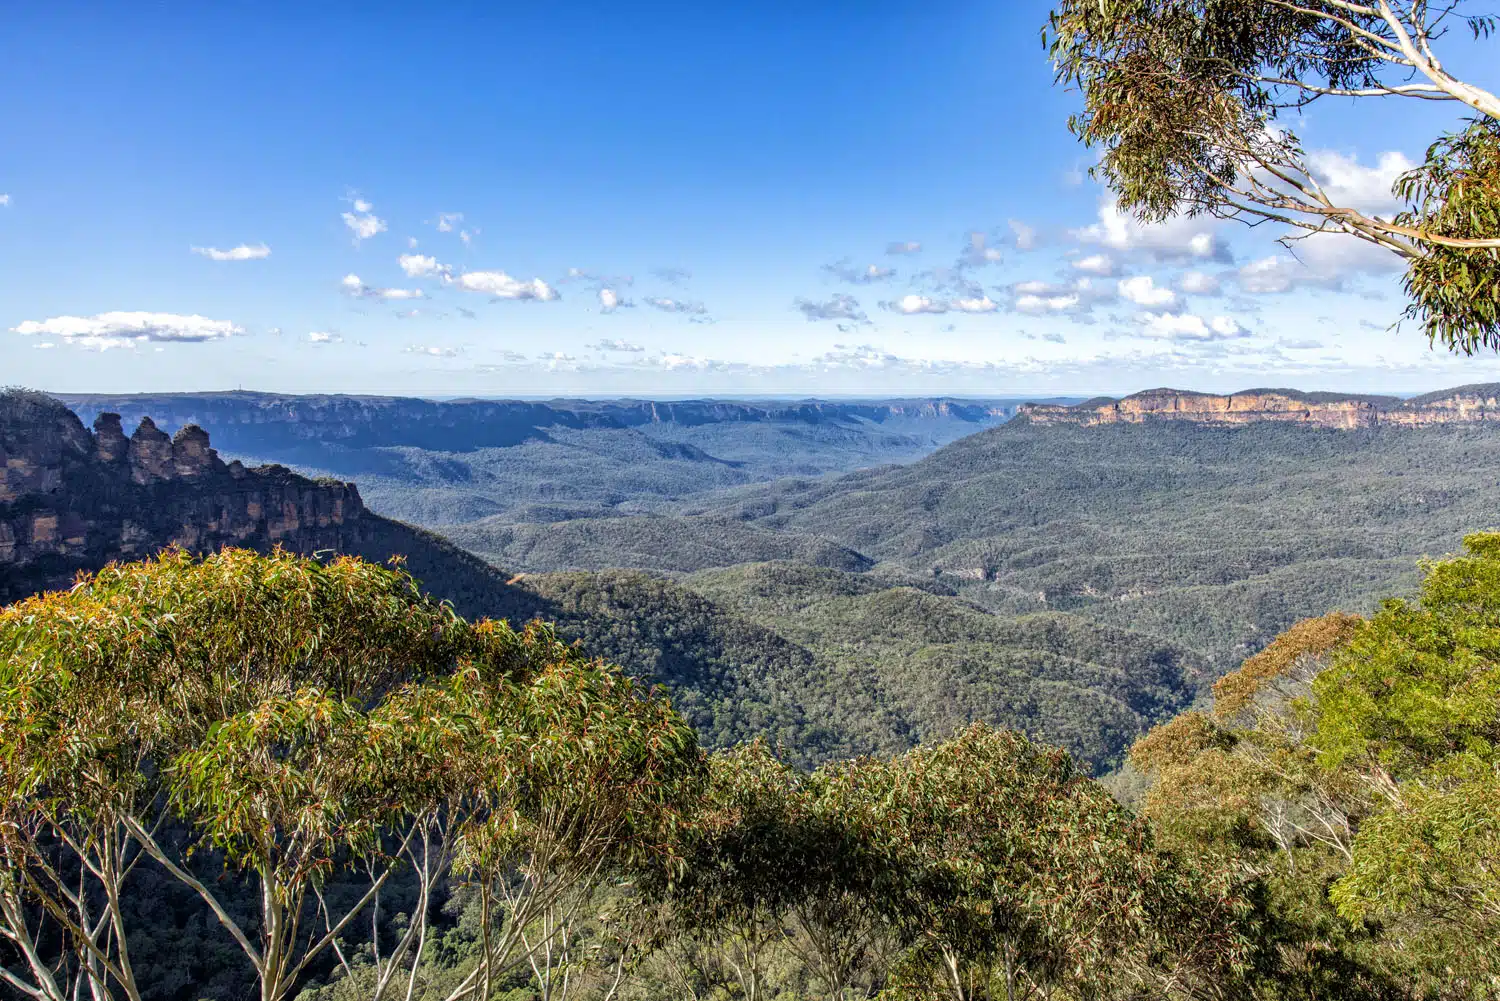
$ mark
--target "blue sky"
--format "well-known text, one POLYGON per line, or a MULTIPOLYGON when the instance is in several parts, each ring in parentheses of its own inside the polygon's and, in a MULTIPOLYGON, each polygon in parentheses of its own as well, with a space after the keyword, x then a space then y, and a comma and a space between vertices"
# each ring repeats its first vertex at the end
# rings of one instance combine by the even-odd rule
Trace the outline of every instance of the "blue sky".
MULTIPOLYGON (((8 12, 0 63, 0 382, 69 392, 253 389, 449 395, 1119 393, 1161 384, 1220 391, 1259 385, 1411 392, 1500 377, 1500 363, 1435 354, 1414 330, 1389 331, 1402 306, 1394 260, 1335 238, 1292 259, 1266 231, 1186 219, 1148 230, 1115 215, 1064 124, 1076 97, 1055 88, 1039 38, 1047 3, 864 3, 440 5, 224 3, 32 4, 8 12)), ((1377 207, 1393 174, 1454 118, 1446 108, 1318 106, 1298 129, 1333 185, 1377 207)), ((1481 83, 1495 83, 1481 51, 1463 51, 1481 83)))

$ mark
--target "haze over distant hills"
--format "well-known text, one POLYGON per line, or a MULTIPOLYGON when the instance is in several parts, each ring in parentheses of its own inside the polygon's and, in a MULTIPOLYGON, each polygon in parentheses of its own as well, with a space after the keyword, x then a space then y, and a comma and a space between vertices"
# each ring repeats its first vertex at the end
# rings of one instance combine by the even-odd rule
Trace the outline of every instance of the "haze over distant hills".
POLYGON ((545 401, 463 400, 439 401, 397 397, 303 396, 233 392, 120 396, 59 396, 87 422, 103 411, 120 413, 128 426, 148 415, 169 432, 189 423, 206 429, 222 453, 252 462, 278 462, 308 474, 358 480, 367 503, 381 513, 430 526, 497 516, 509 521, 548 521, 650 510, 664 500, 786 476, 815 476, 919 457, 948 442, 1009 418, 1021 401, 929 398, 890 400, 559 400, 545 401))

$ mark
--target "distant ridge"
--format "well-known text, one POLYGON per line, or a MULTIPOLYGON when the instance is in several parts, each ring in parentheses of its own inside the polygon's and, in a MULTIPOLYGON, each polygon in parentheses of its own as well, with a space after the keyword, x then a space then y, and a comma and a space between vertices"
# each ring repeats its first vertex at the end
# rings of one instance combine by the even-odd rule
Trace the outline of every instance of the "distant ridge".
POLYGON ((1300 391, 1293 389, 1251 389, 1225 395, 1167 388, 1149 389, 1120 399, 1096 398, 1073 406, 1029 403, 1019 406, 1017 416, 1036 424, 1092 425, 1176 421, 1215 424, 1245 424, 1263 422, 1299 423, 1341 429, 1381 426, 1409 426, 1500 421, 1500 384, 1472 384, 1434 392, 1406 400, 1391 396, 1300 391))

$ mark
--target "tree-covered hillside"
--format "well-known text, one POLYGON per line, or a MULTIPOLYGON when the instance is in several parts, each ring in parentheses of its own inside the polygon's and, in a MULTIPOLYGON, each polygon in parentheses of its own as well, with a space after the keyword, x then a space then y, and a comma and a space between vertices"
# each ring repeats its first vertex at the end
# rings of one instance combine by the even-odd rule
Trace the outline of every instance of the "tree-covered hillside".
MULTIPOLYGON (((698 516, 736 519, 744 532, 776 531, 828 539, 890 568, 939 580, 977 603, 1008 615, 1062 610, 1160 637, 1196 651, 1220 674, 1298 618, 1340 608, 1367 610, 1378 595, 1411 590, 1415 558, 1453 551, 1466 531, 1498 523, 1493 504, 1500 462, 1500 433, 1485 425, 1343 431, 1269 423, 1232 427, 1174 424, 1091 427, 1039 426, 1017 421, 964 438, 915 463, 826 478, 784 480, 695 499, 698 516)), ((630 565, 634 527, 601 523, 577 546, 571 526, 533 529, 526 546, 535 566, 546 556, 565 566, 630 565)), ((762 560, 762 549, 716 553, 721 563, 762 560)), ((646 565, 663 568, 677 553, 664 545, 646 565)), ((685 558, 675 569, 691 572, 704 564, 685 558)), ((664 539, 674 535, 669 523, 651 526, 664 539)))

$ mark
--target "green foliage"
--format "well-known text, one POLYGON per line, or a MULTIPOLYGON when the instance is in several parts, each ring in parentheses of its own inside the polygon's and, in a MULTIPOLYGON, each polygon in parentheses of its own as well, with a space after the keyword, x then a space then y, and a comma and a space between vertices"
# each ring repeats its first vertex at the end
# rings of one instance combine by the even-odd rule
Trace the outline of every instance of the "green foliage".
POLYGON ((566 893, 668 851, 701 774, 695 735, 665 701, 643 692, 616 670, 583 657, 537 624, 520 633, 492 620, 470 624, 421 594, 406 574, 345 557, 326 563, 285 554, 227 550, 201 560, 173 550, 148 563, 113 565, 66 591, 39 596, 0 611, 0 752, 5 758, 0 927, 23 954, 39 995, 61 1001, 40 942, 65 942, 56 970, 105 996, 139 994, 128 948, 131 914, 121 901, 142 858, 190 889, 240 947, 266 1001, 287 997, 363 910, 376 909, 391 874, 409 865, 419 886, 412 918, 373 972, 381 994, 404 963, 418 971, 434 887, 451 876, 473 882, 484 905, 486 934, 454 999, 482 990, 515 959, 527 927, 566 893), (259 913, 249 922, 193 871, 197 855, 218 856, 258 891, 259 913), (499 898, 507 924, 490 934, 490 900, 499 898), (342 900, 323 891, 353 880, 342 900))
MULTIPOLYGON (((1428 148, 1426 161, 1398 180, 1394 193, 1412 206, 1396 222, 1456 241, 1493 239, 1500 230, 1500 120, 1474 119, 1464 130, 1441 139, 1428 148)), ((1483 347, 1500 348, 1500 247, 1473 247, 1436 245, 1408 265, 1404 287, 1411 301, 1404 315, 1419 322, 1431 340, 1471 355, 1483 347)))
POLYGON ((1464 554, 1428 563, 1418 601, 1389 600, 1367 621, 1337 615, 1301 623, 1215 686, 1215 713, 1182 715, 1136 744, 1130 759, 1154 779, 1143 809, 1164 837, 1184 848, 1238 858, 1261 872, 1267 886, 1267 934, 1278 946, 1267 975, 1287 989, 1317 994, 1336 982, 1349 997, 1492 998, 1500 983, 1493 943, 1500 920, 1500 755, 1500 534, 1486 533, 1466 537, 1464 554))
POLYGON ((1419 321, 1430 340, 1462 354, 1500 347, 1496 276, 1500 253, 1500 189, 1495 170, 1497 102, 1493 96, 1452 76, 1433 52, 1453 24, 1465 23, 1477 38, 1488 38, 1498 24, 1494 15, 1464 2, 1402 5, 1270 0, 1062 0, 1043 33, 1060 84, 1080 90, 1084 107, 1068 123, 1084 144, 1101 151, 1096 168, 1125 209, 1145 221, 1159 221, 1181 212, 1286 224, 1292 234, 1339 231, 1368 241, 1404 258, 1410 317, 1419 321), (1433 143, 1426 163, 1400 180, 1394 192, 1410 206, 1393 220, 1364 214, 1357 206, 1330 202, 1294 132, 1296 113, 1324 96, 1408 97, 1459 101, 1478 114, 1466 130, 1433 143))
POLYGON ((1333 888, 1334 899, 1348 916, 1432 914, 1491 936, 1500 924, 1500 814, 1495 808, 1500 802, 1500 533, 1468 536, 1464 555, 1428 564, 1419 602, 1390 601, 1354 634, 1341 655, 1314 683, 1319 725, 1312 742, 1330 769, 1346 768, 1368 777, 1381 804, 1356 837, 1349 871, 1333 888))

